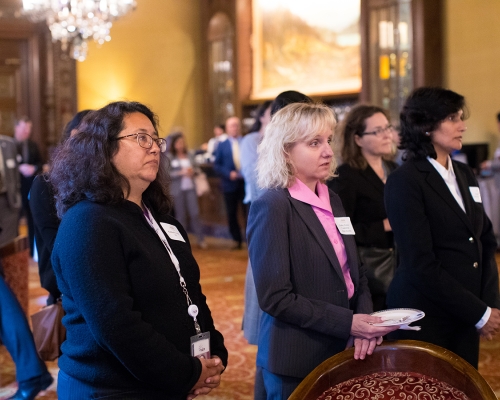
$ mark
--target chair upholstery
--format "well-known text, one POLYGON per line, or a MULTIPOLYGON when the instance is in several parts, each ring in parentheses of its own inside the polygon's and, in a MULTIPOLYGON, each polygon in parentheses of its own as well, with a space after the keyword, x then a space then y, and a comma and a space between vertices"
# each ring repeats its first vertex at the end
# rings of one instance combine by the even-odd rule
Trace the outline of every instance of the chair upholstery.
MULTIPOLYGON (((407 340, 388 341, 377 347, 371 356, 367 356, 365 360, 355 360, 353 347, 326 360, 316 368, 307 376, 290 396, 288 400, 316 400, 327 390, 337 385, 350 380, 367 375, 381 376, 380 373, 411 372, 417 377, 425 376, 443 383, 440 388, 449 388, 449 386, 462 392, 471 400, 481 399, 486 400, 497 400, 496 395, 478 371, 459 356, 446 349, 426 342, 407 340)), ((385 397, 376 397, 381 399, 385 397)))

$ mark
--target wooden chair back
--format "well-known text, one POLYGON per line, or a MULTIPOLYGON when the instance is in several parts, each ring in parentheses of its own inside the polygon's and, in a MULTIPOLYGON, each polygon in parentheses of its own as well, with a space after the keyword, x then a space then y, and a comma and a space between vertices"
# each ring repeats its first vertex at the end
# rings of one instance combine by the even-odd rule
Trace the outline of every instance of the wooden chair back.
POLYGON ((326 360, 312 371, 301 383, 291 395, 288 400, 315 400, 328 389, 338 384, 354 378, 379 372, 411 372, 425 375, 446 383, 461 391, 471 399, 497 400, 495 393, 477 370, 459 356, 444 348, 425 342, 409 340, 388 341, 377 347, 372 355, 367 357, 363 360, 355 360, 353 347, 326 360))

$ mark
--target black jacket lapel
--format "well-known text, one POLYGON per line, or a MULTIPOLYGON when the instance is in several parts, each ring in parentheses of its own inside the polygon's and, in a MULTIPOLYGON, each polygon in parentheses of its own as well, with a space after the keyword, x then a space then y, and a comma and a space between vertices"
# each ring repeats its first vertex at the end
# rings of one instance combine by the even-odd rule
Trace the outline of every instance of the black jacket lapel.
POLYGON ((335 270, 343 280, 343 275, 340 264, 337 258, 331 242, 322 225, 311 206, 312 205, 307 204, 293 198, 289 195, 290 202, 306 225, 325 253, 335 270))
POLYGON ((475 208, 473 202, 474 201, 470 192, 469 184, 468 183, 466 177, 462 172, 455 162, 453 162, 454 171, 456 176, 458 185, 464 202, 464 206, 466 210, 467 215, 472 227, 472 223, 475 218, 475 208))
MULTIPOLYGON (((367 166, 364 170, 360 170, 360 175, 364 178, 366 182, 372 186, 378 191, 381 193, 385 192, 384 191, 384 186, 385 186, 383 182, 371 167, 372 166, 368 165, 367 166)), ((335 213, 334 211, 334 215, 336 215, 335 213)))
MULTIPOLYGON (((464 211, 453 196, 450 190, 442 177, 439 173, 428 160, 420 160, 415 162, 416 168, 426 174, 426 180, 429 184, 436 192, 449 206, 466 225, 472 230, 472 226, 470 220, 464 211)), ((462 193, 462 197, 464 197, 463 191, 462 193)), ((461 186, 459 182, 459 187, 461 186)), ((458 183, 458 176, 457 181, 458 183)))

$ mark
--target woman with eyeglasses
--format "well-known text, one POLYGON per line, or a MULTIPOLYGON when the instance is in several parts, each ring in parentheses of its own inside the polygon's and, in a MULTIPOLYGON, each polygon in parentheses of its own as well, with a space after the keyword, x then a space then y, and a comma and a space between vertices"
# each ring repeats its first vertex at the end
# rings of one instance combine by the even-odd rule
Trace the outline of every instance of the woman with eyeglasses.
POLYGON ((351 110, 346 117, 341 128, 341 154, 343 163, 338 169, 338 176, 329 181, 327 185, 339 195, 347 215, 351 220, 355 233, 355 238, 360 258, 367 270, 368 283, 372 297, 375 312, 385 308, 387 290, 393 276, 396 264, 396 260, 392 230, 388 220, 384 205, 384 188, 387 178, 397 166, 390 159, 393 153, 393 137, 395 133, 389 121, 386 111, 380 107, 369 105, 358 105, 351 110))
POLYGON ((158 138, 156 115, 148 108, 137 102, 114 102, 92 113, 79 128, 77 134, 66 141, 54 158, 50 179, 54 187, 58 214, 62 219, 53 250, 52 261, 66 314, 63 321, 68 333, 59 360, 58 399, 191 399, 218 386, 228 358, 222 335, 216 330, 199 283, 200 271, 192 254, 188 237, 182 226, 169 215, 171 202, 168 191, 166 171, 161 167, 166 148, 164 139, 158 138))
POLYGON ((392 338, 428 341, 458 354, 477 369, 480 336, 490 340, 500 329, 500 305, 498 271, 495 259, 496 242, 491 223, 484 211, 476 178, 469 167, 450 158, 452 152, 461 149, 467 127, 465 123, 466 109, 464 97, 450 90, 423 87, 413 91, 405 102, 400 115, 401 129, 401 147, 405 152, 406 162, 390 175, 386 185, 385 198, 387 213, 398 247, 400 263, 388 292, 387 301, 390 307, 414 308, 424 311, 426 315, 419 323, 422 329, 418 331, 399 331, 391 334, 392 338))

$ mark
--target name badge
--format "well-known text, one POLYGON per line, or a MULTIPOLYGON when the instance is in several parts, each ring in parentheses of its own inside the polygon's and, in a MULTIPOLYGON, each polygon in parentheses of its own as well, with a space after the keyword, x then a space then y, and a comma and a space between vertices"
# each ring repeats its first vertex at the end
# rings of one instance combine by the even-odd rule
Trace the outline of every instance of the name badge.
POLYGON ((191 344, 191 355, 194 357, 207 359, 211 359, 210 344, 210 332, 205 332, 198 335, 193 336, 190 338, 191 344))
POLYGON ((10 169, 14 169, 16 165, 15 161, 13 160, 15 159, 6 159, 5 161, 6 167, 10 169))
POLYGON ((161 222, 160 223, 161 225, 164 230, 167 234, 170 239, 185 242, 184 238, 182 236, 176 226, 169 224, 161 222))
POLYGON ((471 194, 474 201, 478 203, 482 203, 481 195, 480 192, 479 187, 471 186, 469 188, 471 194))
POLYGON ((335 222, 338 229, 341 234, 346 235, 356 235, 349 217, 335 217, 335 222))

